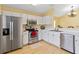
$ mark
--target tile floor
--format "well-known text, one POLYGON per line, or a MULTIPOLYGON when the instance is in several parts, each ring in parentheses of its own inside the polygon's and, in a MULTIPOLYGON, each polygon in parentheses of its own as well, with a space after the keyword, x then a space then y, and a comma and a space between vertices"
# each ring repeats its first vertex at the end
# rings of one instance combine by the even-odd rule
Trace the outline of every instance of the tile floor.
POLYGON ((21 49, 16 50, 8 53, 6 54, 70 54, 70 53, 57 47, 53 45, 51 45, 43 41, 41 41, 39 42, 31 45, 27 45, 25 46, 21 49))

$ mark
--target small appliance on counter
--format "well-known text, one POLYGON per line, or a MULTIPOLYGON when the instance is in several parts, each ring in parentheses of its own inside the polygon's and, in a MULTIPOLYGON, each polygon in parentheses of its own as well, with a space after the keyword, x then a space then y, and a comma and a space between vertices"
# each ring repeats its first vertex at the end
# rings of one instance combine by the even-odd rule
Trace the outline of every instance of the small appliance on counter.
POLYGON ((45 29, 45 25, 41 25, 40 28, 40 29, 44 30, 45 29))

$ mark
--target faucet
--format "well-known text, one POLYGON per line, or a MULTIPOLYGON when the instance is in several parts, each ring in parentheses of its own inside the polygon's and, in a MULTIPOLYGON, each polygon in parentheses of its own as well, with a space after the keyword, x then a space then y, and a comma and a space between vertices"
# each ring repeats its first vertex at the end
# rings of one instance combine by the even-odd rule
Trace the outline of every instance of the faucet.
POLYGON ((57 28, 55 28, 55 31, 59 31, 59 29, 57 28))

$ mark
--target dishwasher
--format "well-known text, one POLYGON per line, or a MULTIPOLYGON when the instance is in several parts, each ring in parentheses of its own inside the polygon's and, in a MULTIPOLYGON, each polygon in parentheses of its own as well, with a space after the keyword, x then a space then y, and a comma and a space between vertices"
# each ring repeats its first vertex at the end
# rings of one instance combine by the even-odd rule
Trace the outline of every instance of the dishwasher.
POLYGON ((66 33, 62 33, 61 36, 61 48, 72 53, 75 53, 75 40, 74 42, 75 38, 75 35, 66 33))

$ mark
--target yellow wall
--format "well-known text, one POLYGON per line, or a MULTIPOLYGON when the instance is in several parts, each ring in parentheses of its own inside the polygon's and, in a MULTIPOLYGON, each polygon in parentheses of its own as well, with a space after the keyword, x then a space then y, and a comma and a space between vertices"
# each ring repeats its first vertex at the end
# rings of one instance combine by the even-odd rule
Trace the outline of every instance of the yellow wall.
POLYGON ((79 10, 74 11, 78 14, 74 17, 71 17, 66 14, 60 17, 54 16, 53 14, 53 10, 51 8, 48 10, 49 11, 45 13, 45 15, 54 17, 53 18, 52 23, 52 25, 54 25, 54 21, 57 23, 55 24, 56 26, 59 25, 63 27, 67 27, 66 28, 69 26, 74 26, 75 28, 79 28, 79 10))
POLYGON ((51 8, 47 9, 49 10, 43 15, 46 16, 53 16, 53 12, 51 8))
POLYGON ((51 16, 52 18, 52 26, 54 26, 54 20, 53 11, 51 7, 50 7, 46 13, 45 12, 44 16, 51 16))
POLYGON ((77 15, 74 17, 69 17, 67 14, 61 17, 58 17, 54 20, 56 20, 56 25, 61 25, 62 27, 66 27, 70 26, 79 27, 79 10, 76 11, 77 15))
POLYGON ((56 26, 60 24, 60 21, 61 17, 58 17, 54 16, 54 21, 56 22, 55 26, 56 26))
POLYGON ((2 5, 0 5, 0 13, 2 9, 2 5))

